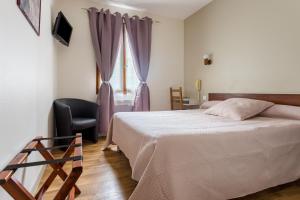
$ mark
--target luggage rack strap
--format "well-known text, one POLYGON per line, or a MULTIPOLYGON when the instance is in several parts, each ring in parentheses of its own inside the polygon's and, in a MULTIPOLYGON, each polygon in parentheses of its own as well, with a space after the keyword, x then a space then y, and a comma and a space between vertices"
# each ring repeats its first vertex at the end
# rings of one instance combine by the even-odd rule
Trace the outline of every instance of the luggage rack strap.
POLYGON ((64 145, 55 146, 51 147, 39 148, 32 148, 24 149, 20 152, 23 153, 29 153, 33 151, 45 151, 58 149, 72 147, 77 147, 82 146, 81 142, 80 144, 64 145))
POLYGON ((83 156, 72 156, 74 157, 70 157, 59 159, 50 160, 42 161, 33 162, 17 164, 9 165, 3 170, 15 170, 19 168, 23 168, 36 166, 43 165, 51 164, 64 163, 70 161, 74 161, 83 160, 83 156))
POLYGON ((68 136, 56 137, 42 138, 37 138, 33 139, 33 141, 37 141, 48 140, 56 140, 69 139, 73 139, 79 137, 81 137, 81 135, 78 135, 78 134, 74 136, 68 136))

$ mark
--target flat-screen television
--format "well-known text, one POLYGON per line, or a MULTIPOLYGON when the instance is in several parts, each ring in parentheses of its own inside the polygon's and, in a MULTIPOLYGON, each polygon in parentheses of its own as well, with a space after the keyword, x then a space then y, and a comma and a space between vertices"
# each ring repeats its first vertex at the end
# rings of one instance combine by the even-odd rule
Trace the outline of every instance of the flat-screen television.
POLYGON ((53 34, 56 39, 57 39, 63 44, 67 46, 69 46, 70 41, 73 29, 71 25, 66 18, 62 12, 59 12, 57 17, 55 23, 53 30, 53 34))

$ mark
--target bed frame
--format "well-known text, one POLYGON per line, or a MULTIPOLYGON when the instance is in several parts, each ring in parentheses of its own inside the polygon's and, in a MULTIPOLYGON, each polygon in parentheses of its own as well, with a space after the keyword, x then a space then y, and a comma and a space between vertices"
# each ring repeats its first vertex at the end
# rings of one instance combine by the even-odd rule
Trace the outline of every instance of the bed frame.
POLYGON ((295 106, 300 106, 300 94, 259 94, 241 93, 209 93, 209 99, 210 101, 215 100, 225 100, 231 98, 245 98, 261 100, 268 101, 272 102, 276 104, 290 105, 295 106))

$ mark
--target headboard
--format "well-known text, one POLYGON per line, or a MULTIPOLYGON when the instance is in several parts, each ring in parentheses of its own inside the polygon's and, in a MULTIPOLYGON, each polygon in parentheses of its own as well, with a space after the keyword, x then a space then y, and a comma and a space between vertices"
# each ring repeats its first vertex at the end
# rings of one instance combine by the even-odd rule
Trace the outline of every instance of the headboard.
POLYGON ((272 102, 276 104, 291 105, 296 106, 300 106, 300 94, 256 94, 238 93, 209 93, 209 100, 225 100, 231 98, 245 98, 261 100, 268 101, 272 102))

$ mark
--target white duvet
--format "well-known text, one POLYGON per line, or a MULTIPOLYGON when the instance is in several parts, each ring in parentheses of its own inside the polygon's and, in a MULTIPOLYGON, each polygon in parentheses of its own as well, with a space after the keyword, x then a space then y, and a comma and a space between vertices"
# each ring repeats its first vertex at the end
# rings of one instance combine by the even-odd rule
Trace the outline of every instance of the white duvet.
POLYGON ((129 160, 132 170, 132 178, 139 182, 129 200, 221 200, 239 197, 268 188, 296 180, 300 178, 300 121, 258 117, 243 121, 237 121, 203 114, 201 110, 189 110, 187 111, 144 112, 136 113, 118 113, 114 115, 107 141, 107 144, 116 143, 129 160))

